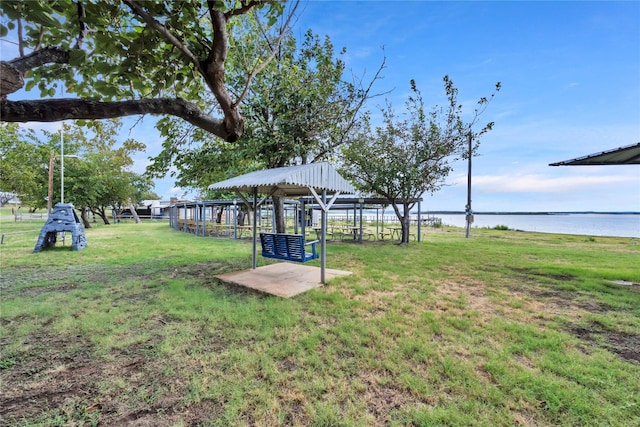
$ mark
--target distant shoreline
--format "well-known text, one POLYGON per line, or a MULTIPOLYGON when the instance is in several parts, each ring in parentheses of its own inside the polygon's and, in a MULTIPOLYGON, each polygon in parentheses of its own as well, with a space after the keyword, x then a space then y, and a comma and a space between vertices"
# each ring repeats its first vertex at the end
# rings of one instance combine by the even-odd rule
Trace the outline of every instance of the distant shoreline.
MULTIPOLYGON (((586 215, 590 214, 601 215, 640 215, 640 212, 610 212, 588 211, 555 212, 486 212, 474 211, 473 215, 573 215, 577 214, 586 215)), ((465 211, 437 211, 421 211, 419 215, 430 215, 437 214, 448 215, 465 214, 465 211)))

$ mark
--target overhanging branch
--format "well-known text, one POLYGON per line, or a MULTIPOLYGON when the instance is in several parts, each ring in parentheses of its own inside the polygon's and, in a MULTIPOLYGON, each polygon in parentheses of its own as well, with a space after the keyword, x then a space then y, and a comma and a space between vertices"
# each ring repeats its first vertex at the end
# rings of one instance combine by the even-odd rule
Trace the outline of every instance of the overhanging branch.
POLYGON ((171 115, 179 117, 196 126, 212 133, 229 142, 235 141, 241 136, 227 133, 223 120, 213 118, 205 114, 194 104, 179 98, 160 98, 112 102, 102 102, 77 99, 55 99, 24 101, 7 101, 0 106, 0 120, 7 122, 52 122, 73 119, 106 119, 134 115, 146 114, 159 115, 171 115))

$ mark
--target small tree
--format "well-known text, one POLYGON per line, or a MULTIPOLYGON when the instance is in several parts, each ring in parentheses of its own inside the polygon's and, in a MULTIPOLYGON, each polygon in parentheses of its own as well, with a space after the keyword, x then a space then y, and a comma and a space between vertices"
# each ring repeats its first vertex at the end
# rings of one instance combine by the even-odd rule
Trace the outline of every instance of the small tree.
POLYGON ((415 201, 426 192, 433 193, 440 189, 452 168, 452 162, 468 156, 468 139, 471 134, 473 142, 472 154, 478 150, 480 136, 492 129, 494 122, 487 123, 479 132, 472 131, 481 114, 500 87, 500 83, 496 84, 495 91, 490 98, 481 98, 471 120, 466 123, 462 117, 462 107, 457 100, 458 91, 449 77, 444 76, 444 85, 448 103, 444 108, 436 106, 429 113, 425 112, 423 98, 414 80, 410 81, 412 94, 405 104, 407 117, 403 119, 397 115, 389 102, 381 109, 383 116, 383 125, 378 127, 372 132, 367 124, 358 139, 343 150, 344 158, 343 174, 354 182, 357 188, 364 192, 378 195, 389 199, 402 228, 401 244, 407 244, 409 240, 410 210, 414 207, 415 201))

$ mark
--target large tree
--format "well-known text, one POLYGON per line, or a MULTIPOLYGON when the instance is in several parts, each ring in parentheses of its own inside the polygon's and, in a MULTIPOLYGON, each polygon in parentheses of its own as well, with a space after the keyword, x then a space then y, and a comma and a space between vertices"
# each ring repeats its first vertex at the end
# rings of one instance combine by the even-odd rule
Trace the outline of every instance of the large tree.
MULTIPOLYGON (((384 66, 384 60, 375 74, 367 81, 362 78, 346 81, 345 76, 345 65, 341 57, 345 49, 337 56, 329 37, 321 38, 308 30, 300 42, 290 35, 285 38, 274 59, 254 80, 243 102, 243 109, 247 124, 245 133, 232 150, 228 142, 213 140, 197 130, 189 133, 182 123, 173 119, 163 119, 171 135, 185 135, 177 144, 176 138, 165 142, 163 151, 155 159, 151 170, 162 175, 174 164, 178 185, 205 189, 210 183, 257 169, 272 168, 308 163, 335 158, 339 154, 338 148, 348 141, 358 123, 361 110, 384 66)), ((281 196, 273 196, 278 232, 284 232, 284 209, 281 196)), ((236 62, 235 67, 229 69, 229 80, 239 85, 248 65, 236 62)), ((238 58, 254 57, 255 44, 240 45, 232 38, 239 51, 238 58)), ((248 29, 249 34, 259 33, 248 29)))
POLYGON ((238 107, 247 91, 241 89, 235 97, 225 83, 226 64, 229 59, 228 32, 235 22, 250 14, 252 19, 260 19, 262 32, 272 50, 256 52, 243 83, 245 89, 249 87, 253 78, 269 61, 286 31, 296 3, 280 25, 275 25, 284 12, 284 2, 272 0, 199 0, 165 1, 161 0, 85 1, 78 0, 22 1, 2 0, 0 10, 8 20, 6 25, 0 25, 0 36, 14 35, 18 48, 18 57, 0 62, 0 120, 10 122, 46 122, 70 119, 101 119, 144 114, 169 115, 178 117, 229 142, 237 141, 244 132, 244 121, 238 107), (13 101, 6 97, 24 87, 28 90, 36 86, 44 99, 13 101), (65 92, 78 98, 53 99, 61 79, 64 83, 65 92), (210 114, 215 111, 223 116, 219 119, 210 114), (276 28, 270 35, 268 28, 276 28))
MULTIPOLYGON (((412 92, 405 104, 405 115, 400 117, 389 102, 381 110, 383 117, 382 125, 362 133, 357 141, 345 147, 342 173, 354 183, 363 192, 388 198, 402 227, 401 244, 407 244, 409 240, 410 212, 416 202, 425 192, 432 193, 440 189, 452 168, 452 162, 477 153, 480 137, 493 128, 494 122, 488 123, 478 131, 474 131, 480 116, 495 94, 480 99, 469 122, 463 119, 462 105, 457 101, 458 91, 449 77, 444 76, 444 86, 448 102, 445 107, 436 106, 430 111, 426 111, 421 93, 413 79, 410 83, 412 92), (471 154, 468 147, 469 137, 472 141, 471 154)), ((495 92, 500 91, 500 83, 496 83, 495 92)))

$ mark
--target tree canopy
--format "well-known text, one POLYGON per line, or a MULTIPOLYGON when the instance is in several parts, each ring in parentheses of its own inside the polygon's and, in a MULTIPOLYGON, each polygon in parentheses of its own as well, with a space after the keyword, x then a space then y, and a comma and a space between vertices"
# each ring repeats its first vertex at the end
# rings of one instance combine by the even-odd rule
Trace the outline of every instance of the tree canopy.
MULTIPOLYGON (((160 176, 171 170, 176 176, 178 185, 205 190, 210 183, 258 169, 271 168, 308 163, 336 158, 339 154, 339 147, 348 141, 362 114, 362 108, 384 66, 384 61, 370 80, 365 82, 364 78, 347 81, 345 77, 344 48, 337 54, 328 36, 323 38, 308 30, 300 41, 288 34, 284 39, 275 57, 254 80, 243 102, 243 110, 246 120, 246 131, 242 138, 232 146, 224 141, 208 138, 206 134, 197 130, 189 132, 184 123, 173 118, 162 119, 168 135, 177 136, 165 140, 163 150, 154 160, 149 170, 160 176)), ((229 82, 238 84, 243 80, 244 64, 228 69, 229 82)), ((278 197, 274 196, 277 228, 284 229, 284 212, 278 197)), ((255 44, 238 46, 239 58, 251 57, 255 44)), ((239 44, 231 36, 232 43, 239 44)), ((248 33, 259 34, 248 29, 248 33)))
POLYGON ((64 137, 65 164, 64 173, 65 202, 71 202, 82 211, 84 220, 87 210, 100 216, 105 223, 109 223, 108 208, 120 209, 128 204, 138 202, 150 190, 151 182, 147 177, 136 174, 129 169, 133 165, 132 154, 145 149, 144 145, 132 139, 120 143, 116 140, 122 124, 116 119, 87 123, 91 131, 77 125, 63 125, 63 132, 44 132, 44 138, 38 138, 33 131, 20 131, 15 124, 0 124, 0 189, 18 194, 23 204, 33 209, 44 208, 47 204, 49 181, 51 176, 51 202, 61 201, 61 142, 64 137))
POLYGON ((236 142, 244 132, 245 122, 239 111, 239 106, 253 79, 274 55, 281 38, 287 32, 290 18, 298 2, 293 3, 291 14, 284 14, 286 3, 274 0, 188 0, 176 2, 157 0, 134 0, 89 2, 66 0, 37 1, 31 2, 5 0, 0 3, 0 11, 8 18, 7 25, 0 25, 0 37, 15 33, 19 54, 15 59, 1 62, 0 107, 1 120, 6 122, 53 121, 72 119, 101 119, 143 114, 170 115, 178 117, 229 142, 236 142), (261 23, 261 36, 267 40, 249 61, 244 76, 244 88, 234 93, 226 85, 225 76, 229 55, 228 32, 236 22, 249 15, 261 23), (13 101, 7 97, 23 87, 28 90, 37 87, 44 99, 13 101), (61 80, 66 94, 75 94, 77 98, 53 99, 61 80), (212 113, 221 114, 221 118, 213 117, 212 113))
POLYGON ((50 150, 38 141, 33 131, 20 129, 18 125, 13 123, 0 123, 0 190, 13 195, 19 195, 24 203, 34 207, 42 207, 46 206, 45 198, 46 190, 43 194, 40 190, 43 184, 46 189, 46 172, 44 177, 40 176, 42 170, 48 162, 50 150))

